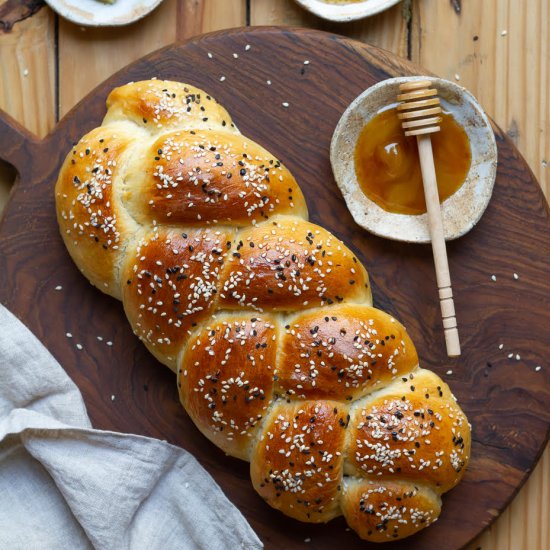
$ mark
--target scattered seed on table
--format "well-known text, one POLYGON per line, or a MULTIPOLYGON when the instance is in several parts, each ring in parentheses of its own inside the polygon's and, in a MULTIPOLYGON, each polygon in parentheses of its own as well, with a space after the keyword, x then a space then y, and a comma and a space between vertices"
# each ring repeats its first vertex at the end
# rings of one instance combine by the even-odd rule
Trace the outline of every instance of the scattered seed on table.
POLYGON ((55 288, 56 291, 61 291, 63 287, 61 286, 63 285, 57 285, 55 288))
POLYGON ((535 369, 535 371, 538 372, 543 368, 539 365, 540 366, 536 366, 535 369))
POLYGON ((505 345, 501 344, 498 346, 499 350, 502 350, 504 346, 505 345))
POLYGON ((68 332, 66 334, 67 339, 68 338, 72 338, 72 333, 68 332))
POLYGON ((449 370, 445 373, 448 375, 452 375, 453 373, 453 371, 451 370, 449 370))
POLYGON ((287 102, 283 102, 282 105, 284 108, 288 108, 289 107, 289 103, 287 102))
POLYGON ((518 280, 519 279, 519 275, 516 273, 514 273, 513 276, 515 280, 518 280))
POLYGON ((78 350, 82 350, 83 348, 83 347, 79 342, 78 344, 77 342, 76 347, 78 350))
POLYGON ((495 275, 492 275, 491 278, 492 281, 496 282, 496 280, 497 280, 495 275))

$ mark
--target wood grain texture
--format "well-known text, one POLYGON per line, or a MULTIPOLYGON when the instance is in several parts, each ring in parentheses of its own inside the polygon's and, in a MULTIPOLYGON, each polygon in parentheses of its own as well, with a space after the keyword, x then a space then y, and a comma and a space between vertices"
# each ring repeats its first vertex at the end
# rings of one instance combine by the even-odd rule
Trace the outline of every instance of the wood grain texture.
POLYGON ((418 348, 422 364, 448 380, 473 424, 473 460, 462 484, 445 496, 443 516, 436 524, 416 537, 387 548, 455 549, 467 543, 507 505, 532 468, 547 439, 550 422, 550 370, 545 362, 550 338, 550 256, 540 254, 550 248, 550 222, 548 208, 535 178, 509 139, 497 130, 500 163, 493 199, 479 224, 468 235, 448 245, 463 339, 463 357, 457 362, 448 361, 439 328, 440 320, 430 248, 391 242, 368 235, 354 224, 332 177, 327 152, 333 129, 348 103, 366 87, 384 78, 421 70, 390 54, 340 37, 313 32, 270 29, 214 34, 156 53, 113 76, 63 120, 51 137, 40 145, 40 153, 15 191, 0 228, 0 269, 7 281, 0 288, 0 300, 19 316, 58 358, 82 391, 93 423, 96 427, 145 434, 164 439, 188 449, 199 459, 252 524, 268 548, 300 548, 309 537, 316 548, 364 547, 340 518, 323 527, 298 523, 270 509, 253 491, 248 479, 248 465, 227 457, 200 435, 178 403, 174 375, 152 358, 132 334, 119 303, 93 289, 72 264, 58 234, 54 211, 53 185, 61 162, 71 143, 102 120, 106 95, 114 85, 149 77, 153 66, 160 77, 188 81, 209 91, 228 108, 241 130, 280 157, 296 176, 308 201, 313 221, 323 224, 354 249, 370 270, 376 304, 404 322, 418 348), (241 50, 249 43, 251 50, 235 60, 230 52, 241 50), (333 94, 333 74, 341 75, 338 94, 333 94), (313 61, 302 76, 304 56, 313 61), (507 359, 510 351, 521 355, 521 361, 507 359), (217 79, 218 72, 228 75, 226 83, 217 79), (534 370, 536 364, 545 365, 539 373, 534 370), (281 101, 289 101, 289 109, 282 108, 281 101), (517 281, 511 276, 515 270, 521 275, 517 281), (272 76, 273 86, 264 84, 272 76))
POLYGON ((13 24, 10 31, 0 32, 0 107, 30 131, 41 137, 47 134, 55 125, 55 67, 54 44, 54 16, 49 9, 43 8, 33 16, 13 24))
POLYGON ((252 25, 280 25, 304 27, 311 27, 352 37, 391 51, 402 56, 407 57, 408 12, 399 4, 388 10, 370 18, 345 24, 326 21, 306 11, 292 0, 251 0, 250 5, 250 21, 252 25))

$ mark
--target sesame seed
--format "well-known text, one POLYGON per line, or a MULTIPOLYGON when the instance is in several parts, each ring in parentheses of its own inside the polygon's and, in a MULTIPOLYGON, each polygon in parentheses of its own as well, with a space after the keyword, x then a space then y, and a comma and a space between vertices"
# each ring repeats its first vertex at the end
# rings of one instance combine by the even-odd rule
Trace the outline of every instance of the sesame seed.
POLYGON ((83 348, 83 347, 79 342, 78 344, 77 342, 76 347, 78 350, 82 350, 83 348))
POLYGON ((63 287, 60 285, 59 285, 55 287, 56 292, 57 291, 61 291, 63 287))
POLYGON ((289 103, 287 102, 283 102, 282 105, 284 108, 288 108, 289 107, 289 103))
POLYGON ((222 82, 226 80, 226 77, 222 75, 219 80, 222 82))
POLYGON ((108 341, 105 343, 109 346, 112 346, 113 344, 113 342, 112 341, 108 341))
POLYGON ((302 63, 305 65, 309 65, 310 63, 310 61, 308 60, 306 60, 302 63))
POLYGON ((515 358, 518 362, 521 358, 519 354, 516 354, 515 358))
POLYGON ((269 86, 270 85, 272 84, 271 80, 267 80, 266 82, 269 86))
POLYGON ((498 349, 501 350, 502 350, 504 346, 501 342, 501 344, 499 344, 498 349))
POLYGON ((212 53, 208 52, 207 57, 208 55, 208 58, 212 59, 213 57, 212 53))
POLYGON ((514 273, 513 276, 514 279, 517 280, 519 279, 519 275, 516 273, 514 273))
POLYGON ((452 375, 453 373, 453 371, 451 370, 449 370, 445 373, 448 375, 452 375))
POLYGON ((23 74, 24 77, 27 77, 29 73, 28 69, 24 69, 23 74))
POLYGON ((111 395, 111 400, 114 401, 115 399, 115 395, 111 395))
POLYGON ((454 76, 454 77, 456 81, 460 81, 460 76, 457 72, 454 76))
POLYGON ((306 538, 305 537, 304 542, 307 543, 311 542, 311 538, 307 537, 309 538, 306 538))
POLYGON ((250 44, 247 44, 245 47, 245 51, 249 51, 251 48, 250 44))
POLYGON ((535 367, 535 371, 538 372, 542 369, 542 366, 539 365, 535 367))
POLYGON ((233 53, 233 57, 236 59, 239 57, 237 53, 233 53))
POLYGON ((72 333, 68 332, 66 334, 67 339, 68 338, 72 338, 72 333))
POLYGON ((491 275, 491 279, 493 282, 497 282, 495 281, 497 280, 495 275, 491 275))
POLYGON ((503 37, 507 35, 507 30, 502 30, 501 32, 501 36, 503 36, 503 37))

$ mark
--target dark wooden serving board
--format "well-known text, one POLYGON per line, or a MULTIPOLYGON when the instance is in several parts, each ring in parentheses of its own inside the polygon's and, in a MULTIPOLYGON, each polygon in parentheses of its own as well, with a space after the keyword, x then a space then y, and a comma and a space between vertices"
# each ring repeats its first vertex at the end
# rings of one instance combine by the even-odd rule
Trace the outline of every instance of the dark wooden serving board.
POLYGON ((472 461, 462 484, 445 496, 442 516, 436 524, 413 538, 384 548, 453 549, 461 547, 482 531, 508 504, 532 470, 548 439, 550 422, 550 367, 546 360, 550 342, 550 220, 546 202, 534 176, 509 139, 495 127, 499 153, 498 173, 493 198, 479 225, 448 247, 463 354, 457 361, 446 358, 430 246, 397 243, 375 237, 355 225, 334 182, 329 162, 329 145, 333 129, 348 104, 366 88, 387 77, 425 72, 405 60, 357 41, 315 31, 267 28, 228 31, 205 36, 155 52, 112 76, 72 110, 45 140, 40 143, 6 116, 0 116, 0 156, 14 165, 20 175, 0 226, 0 301, 22 319, 50 350, 81 389, 94 427, 157 437, 183 447, 197 457, 250 522, 268 548, 299 548, 310 537, 309 548, 368 547, 347 529, 342 518, 323 526, 298 523, 269 508, 254 492, 249 481, 248 464, 226 457, 198 432, 178 402, 174 375, 154 359, 132 334, 120 303, 96 291, 72 264, 58 233, 54 210, 54 185, 59 167, 71 144, 102 121, 106 96, 111 89, 126 82, 156 77, 184 81, 207 90, 229 110, 241 131, 269 149, 289 167, 303 188, 313 221, 322 224, 346 242, 368 266, 373 282, 375 304, 403 321, 416 344, 422 363, 448 381, 473 425, 472 461))

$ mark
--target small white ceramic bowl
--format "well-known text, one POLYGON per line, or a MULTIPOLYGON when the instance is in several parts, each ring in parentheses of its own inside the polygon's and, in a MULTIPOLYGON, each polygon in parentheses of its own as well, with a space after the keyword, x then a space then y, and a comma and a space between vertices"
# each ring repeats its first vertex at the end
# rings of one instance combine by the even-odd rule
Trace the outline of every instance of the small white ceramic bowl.
POLYGON ((297 3, 312 13, 322 18, 333 21, 340 22, 346 22, 363 18, 374 15, 391 7, 401 0, 365 0, 348 4, 334 4, 325 2, 321 0, 296 0, 297 3))
POLYGON ((46 0, 47 4, 61 16, 78 25, 95 27, 106 26, 120 26, 132 23, 142 18, 149 13, 160 4, 163 0, 118 0, 113 4, 107 4, 103 3, 98 0, 46 0))
POLYGON ((470 143, 472 157, 470 170, 463 185, 441 204, 446 241, 457 238, 471 230, 479 220, 488 205, 495 182, 497 162, 497 148, 493 130, 488 118, 472 94, 453 82, 437 78, 421 76, 388 79, 369 88, 354 100, 343 114, 332 137, 330 156, 334 176, 354 219, 358 225, 379 236, 399 241, 422 243, 430 242, 427 214, 417 215, 396 214, 384 210, 363 193, 357 181, 354 159, 355 147, 362 128, 384 107, 396 103, 399 84, 414 80, 430 80, 438 91, 443 109, 449 111, 466 132, 470 143))

